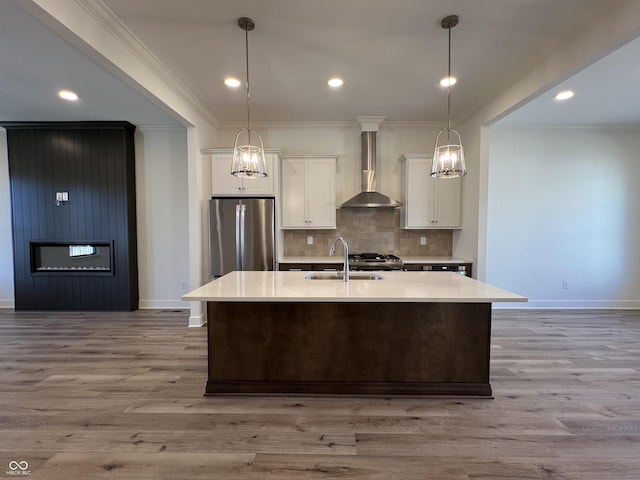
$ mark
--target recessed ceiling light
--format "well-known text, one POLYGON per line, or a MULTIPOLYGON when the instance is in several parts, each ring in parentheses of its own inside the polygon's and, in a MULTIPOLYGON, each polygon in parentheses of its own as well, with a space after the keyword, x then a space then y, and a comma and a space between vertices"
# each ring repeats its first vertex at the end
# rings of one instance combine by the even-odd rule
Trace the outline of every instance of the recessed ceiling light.
POLYGON ((457 78, 452 76, 453 77, 446 77, 441 80, 440 83, 441 86, 446 87, 455 85, 457 82, 457 78))
POLYGON ((58 96, 63 99, 65 100, 72 101, 77 101, 78 99, 78 95, 74 92, 67 90, 62 90, 58 92, 58 96))
POLYGON ((561 101, 569 99, 573 97, 575 93, 571 90, 564 90, 566 91, 562 91, 557 94, 556 93, 555 99, 561 101))
POLYGON ((341 86, 345 83, 344 82, 341 78, 335 77, 334 78, 330 78, 327 83, 328 83, 329 86, 336 88, 341 86))
POLYGON ((225 85, 229 86, 227 87, 235 88, 239 87, 241 84, 240 80, 230 77, 224 80, 225 85))

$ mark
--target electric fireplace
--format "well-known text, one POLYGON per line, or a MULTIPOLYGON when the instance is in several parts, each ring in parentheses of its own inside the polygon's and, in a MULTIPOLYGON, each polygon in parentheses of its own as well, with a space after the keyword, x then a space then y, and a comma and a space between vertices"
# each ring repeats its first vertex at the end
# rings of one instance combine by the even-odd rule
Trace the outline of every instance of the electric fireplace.
POLYGON ((60 274, 83 275, 114 275, 113 264, 113 249, 112 242, 31 242, 31 274, 60 274))

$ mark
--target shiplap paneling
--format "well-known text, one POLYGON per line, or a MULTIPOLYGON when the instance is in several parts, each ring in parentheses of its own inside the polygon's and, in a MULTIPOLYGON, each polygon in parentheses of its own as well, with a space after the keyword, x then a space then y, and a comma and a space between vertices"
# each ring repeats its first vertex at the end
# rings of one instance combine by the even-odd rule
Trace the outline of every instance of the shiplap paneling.
POLYGON ((14 255, 15 304, 16 310, 135 310, 138 306, 137 256, 135 204, 134 126, 126 122, 47 123, 6 123, 11 191, 14 255), (114 253, 113 273, 108 275, 89 272, 68 272, 48 273, 32 272, 30 248, 31 242, 112 242, 114 253), (57 206, 55 202, 55 192, 69 192, 69 201, 57 206))

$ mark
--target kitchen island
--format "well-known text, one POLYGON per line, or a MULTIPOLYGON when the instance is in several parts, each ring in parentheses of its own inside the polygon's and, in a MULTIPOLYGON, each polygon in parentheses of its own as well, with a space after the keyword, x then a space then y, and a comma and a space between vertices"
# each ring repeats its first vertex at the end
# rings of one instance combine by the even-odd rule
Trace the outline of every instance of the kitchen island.
MULTIPOLYGON (((455 273, 427 272, 383 272, 381 280, 353 279, 349 282, 327 279, 307 280, 303 271, 283 272, 232 272, 185 295, 183 301, 207 301, 208 355, 208 378, 205 394, 337 394, 360 395, 455 395, 491 397, 489 370, 492 303, 527 301, 524 297, 455 273)), ((364 272, 352 272, 353 278, 364 272)))

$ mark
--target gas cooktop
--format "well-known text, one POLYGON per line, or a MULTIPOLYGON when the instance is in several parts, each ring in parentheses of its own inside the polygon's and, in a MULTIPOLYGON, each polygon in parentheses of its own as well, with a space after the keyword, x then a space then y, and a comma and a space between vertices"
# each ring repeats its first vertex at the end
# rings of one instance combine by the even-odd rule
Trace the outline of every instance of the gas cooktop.
POLYGON ((359 253, 357 254, 349 254, 349 267, 353 270, 401 270, 403 267, 403 263, 401 259, 394 255, 388 255, 376 253, 359 253))

